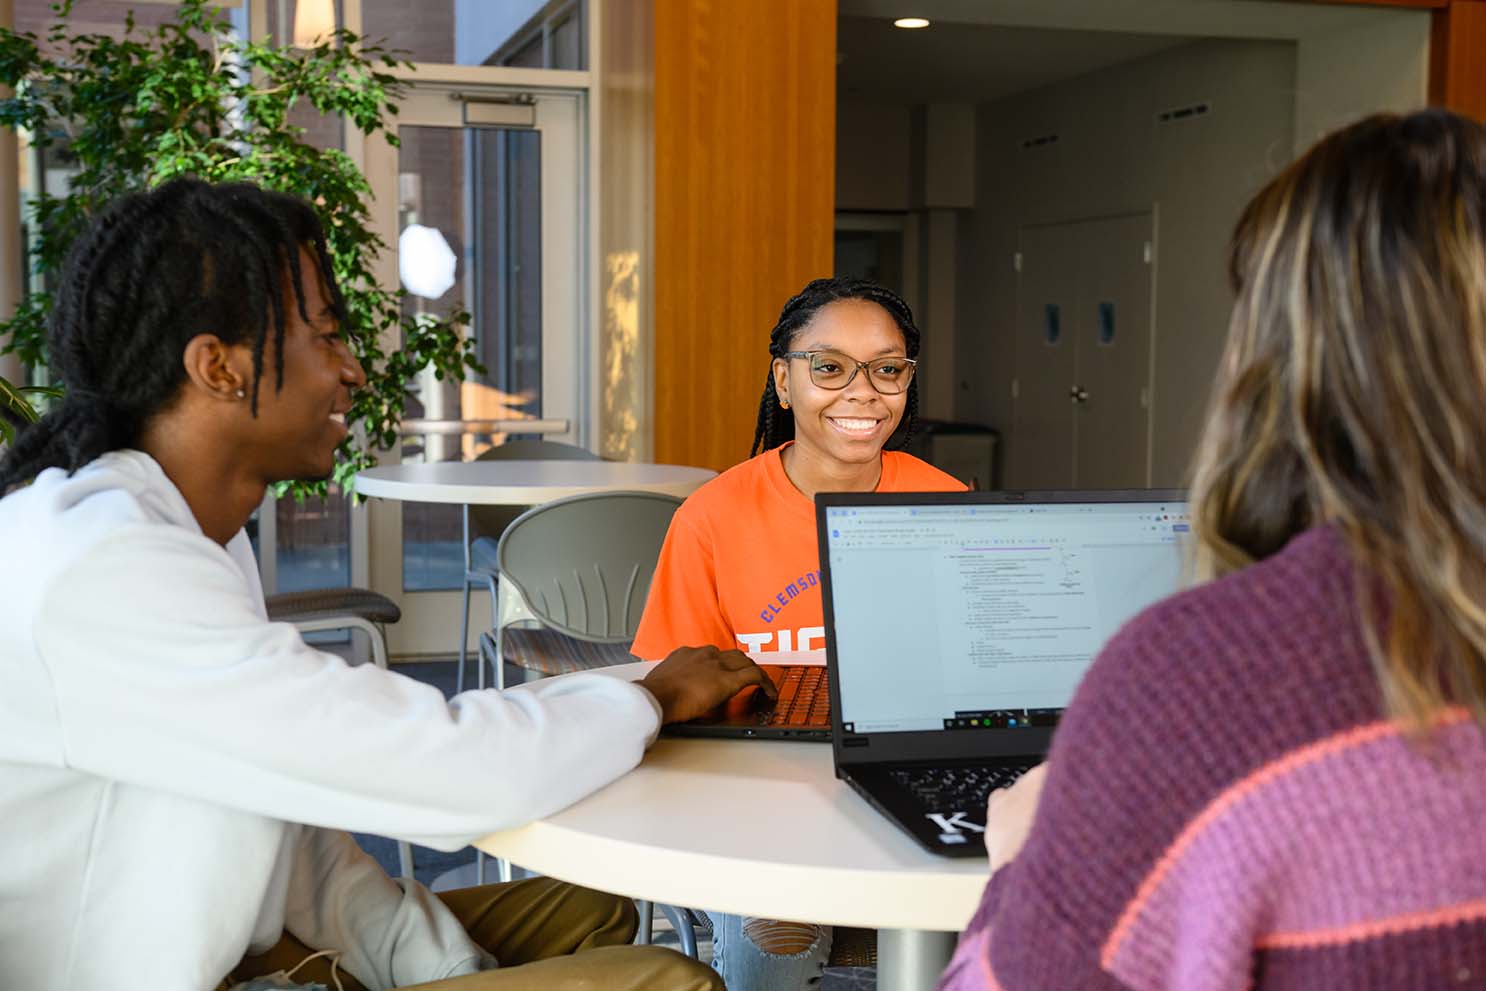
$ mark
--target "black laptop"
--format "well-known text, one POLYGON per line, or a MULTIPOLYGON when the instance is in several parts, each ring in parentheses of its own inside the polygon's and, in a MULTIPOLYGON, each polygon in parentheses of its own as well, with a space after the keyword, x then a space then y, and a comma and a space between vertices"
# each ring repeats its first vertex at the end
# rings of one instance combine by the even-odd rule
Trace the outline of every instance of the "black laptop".
POLYGON ((1189 520, 1184 493, 1168 490, 1115 491, 819 494, 816 498, 821 558, 835 774, 932 852, 953 856, 982 856, 987 796, 1042 760, 1058 720, 1090 662, 1106 640, 1141 609, 1177 590, 1183 575, 1189 520))

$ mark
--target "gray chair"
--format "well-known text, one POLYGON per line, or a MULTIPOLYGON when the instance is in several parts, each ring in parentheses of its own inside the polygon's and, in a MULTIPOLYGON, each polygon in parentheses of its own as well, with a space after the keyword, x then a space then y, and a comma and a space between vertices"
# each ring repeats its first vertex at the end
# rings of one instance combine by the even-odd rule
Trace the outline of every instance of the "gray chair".
MULTIPOLYGON (((686 908, 662 904, 660 907, 669 920, 680 945, 680 952, 699 961, 698 930, 711 934, 710 920, 702 913, 686 908)), ((653 905, 647 901, 636 901, 639 914, 637 935, 635 941, 637 945, 650 945, 653 941, 653 905)))
MULTIPOLYGON (((584 494, 550 502, 523 512, 503 533, 497 545, 495 626, 480 638, 481 662, 493 665, 496 687, 504 690, 506 661, 542 676, 590 669, 634 660, 629 652, 669 524, 682 499, 648 492, 611 491, 584 494)), ((484 882, 484 854, 477 856, 479 881, 484 882)), ((509 880, 509 865, 500 862, 500 879, 509 880)))
MULTIPOLYGON (((302 634, 340 629, 359 630, 369 638, 373 663, 385 671, 388 667, 385 625, 398 622, 401 615, 399 606, 389 598, 368 589, 345 587, 320 589, 278 594, 266 597, 265 603, 269 621, 293 624, 302 634)), ((410 843, 398 841, 400 874, 412 879, 414 870, 410 843)))
MULTIPOLYGON (((465 572, 456 682, 456 691, 463 691, 471 595, 472 588, 488 588, 492 606, 492 627, 496 623, 495 606, 497 595, 497 550, 500 536, 510 524, 530 507, 522 506, 466 506, 463 520, 465 572)), ((564 443, 538 440, 515 440, 491 447, 478 456, 475 460, 599 460, 599 456, 583 448, 564 443)))
POLYGON ((524 512, 506 529, 497 546, 496 615, 493 629, 481 637, 481 655, 494 666, 497 687, 503 688, 505 662, 544 676, 590 669, 633 660, 629 652, 670 521, 682 499, 656 493, 612 491, 585 494, 554 501, 524 512))

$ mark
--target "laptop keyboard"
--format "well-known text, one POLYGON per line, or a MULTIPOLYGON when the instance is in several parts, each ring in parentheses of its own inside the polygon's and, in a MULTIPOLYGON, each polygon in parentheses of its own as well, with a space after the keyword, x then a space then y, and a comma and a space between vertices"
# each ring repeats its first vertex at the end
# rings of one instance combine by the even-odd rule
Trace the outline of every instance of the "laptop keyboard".
POLYGON ((789 666, 778 684, 779 696, 773 709, 761 714, 760 724, 767 726, 793 726, 824 725, 829 723, 829 685, 826 668, 822 666, 789 666))
POLYGON ((889 772, 892 778, 911 793, 927 808, 956 808, 968 810, 983 810, 992 791, 1010 785, 1030 768, 1025 766, 991 765, 952 765, 939 767, 921 766, 894 769, 889 772))

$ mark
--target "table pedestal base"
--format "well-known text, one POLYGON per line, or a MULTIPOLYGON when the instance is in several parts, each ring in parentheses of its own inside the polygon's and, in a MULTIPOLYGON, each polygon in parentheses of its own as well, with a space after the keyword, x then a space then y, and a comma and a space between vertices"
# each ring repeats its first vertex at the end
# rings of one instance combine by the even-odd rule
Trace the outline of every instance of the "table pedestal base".
POLYGON ((956 933, 932 931, 879 929, 878 933, 877 952, 877 991, 930 991, 950 960, 958 938, 956 933))

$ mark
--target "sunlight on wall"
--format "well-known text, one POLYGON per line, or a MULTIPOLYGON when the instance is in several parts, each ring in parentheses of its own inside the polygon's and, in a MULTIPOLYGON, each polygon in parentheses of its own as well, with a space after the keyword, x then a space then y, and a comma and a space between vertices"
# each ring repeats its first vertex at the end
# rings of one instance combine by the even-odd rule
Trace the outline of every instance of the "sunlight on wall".
POLYGON ((640 349, 640 264, 638 251, 611 252, 605 259, 604 320, 601 348, 602 430, 600 453, 607 458, 629 461, 640 458, 639 441, 640 415, 644 399, 639 369, 640 349))

